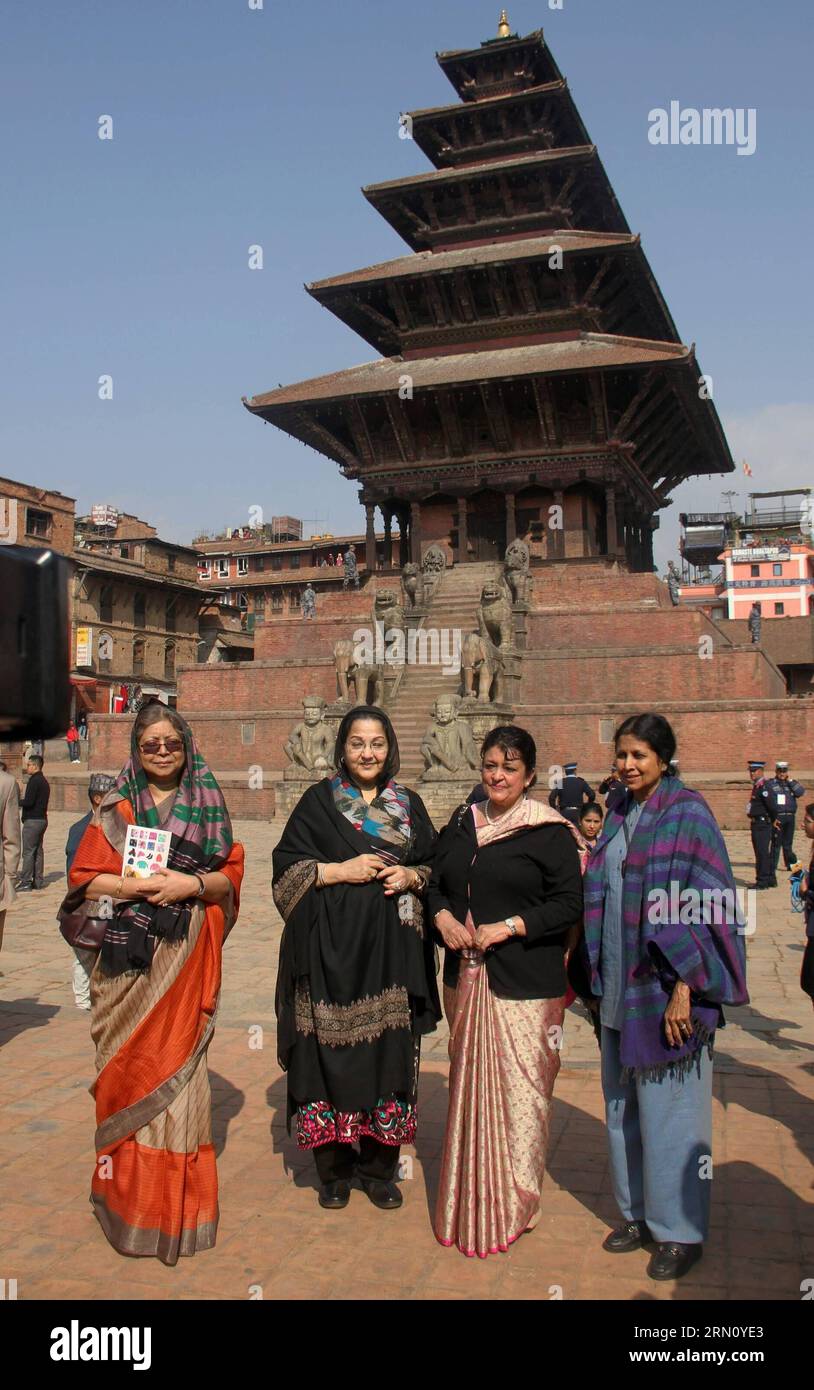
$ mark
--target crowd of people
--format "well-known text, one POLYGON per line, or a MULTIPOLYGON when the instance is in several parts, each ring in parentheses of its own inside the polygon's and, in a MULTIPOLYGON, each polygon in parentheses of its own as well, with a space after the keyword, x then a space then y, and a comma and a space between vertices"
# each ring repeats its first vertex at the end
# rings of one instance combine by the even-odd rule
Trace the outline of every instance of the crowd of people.
MULTIPOLYGON (((726 1006, 747 1003, 743 919, 720 904, 736 901, 735 881, 721 832, 705 799, 679 779, 674 730, 659 714, 641 713, 621 721, 614 735, 614 766, 598 797, 570 763, 548 800, 534 797, 538 755, 532 735, 515 724, 495 727, 481 745, 481 781, 438 835, 419 795, 400 781, 398 737, 387 714, 373 705, 349 710, 338 729, 332 774, 308 788, 288 820, 273 855, 272 893, 283 922, 275 998, 279 1062, 287 1077, 287 1122, 299 1148, 313 1154, 319 1203, 330 1211, 347 1207, 354 1178, 378 1209, 400 1208, 399 1149, 414 1142, 420 1115, 420 1044, 446 1014, 449 1025, 449 1102, 433 1228, 438 1241, 480 1258, 507 1250, 544 1215, 543 1184, 552 1100, 569 1003, 582 1000, 599 1042, 610 1170, 621 1222, 603 1241, 612 1254, 650 1246, 649 1277, 678 1279, 699 1260, 709 1231, 710 1186, 699 1159, 712 1154, 711 1107, 714 1040, 726 1006), (662 900, 686 902, 688 892, 700 905, 692 920, 653 909, 662 900)), ((154 1256, 169 1264, 214 1244, 219 1213, 206 1058, 220 991, 222 942, 237 920, 244 863, 222 792, 179 712, 151 702, 134 719, 129 760, 117 777, 91 776, 89 811, 71 830, 66 848, 68 890, 59 913, 62 933, 75 952, 74 993, 78 1007, 90 1010, 96 1053, 97 1165, 91 1185, 92 1206, 109 1242, 124 1254, 154 1256), (156 841, 167 830, 168 857, 141 877, 128 846, 132 825, 156 841)), ((40 755, 30 754, 23 807, 21 888, 40 888, 48 792, 40 755)), ((0 930, 15 876, 16 781, 0 771, 0 812, 5 854, 0 886, 0 930)), ((801 983, 814 1000, 814 891, 804 879, 807 946, 801 983)), ((814 843, 814 802, 805 809, 804 834, 814 843)))

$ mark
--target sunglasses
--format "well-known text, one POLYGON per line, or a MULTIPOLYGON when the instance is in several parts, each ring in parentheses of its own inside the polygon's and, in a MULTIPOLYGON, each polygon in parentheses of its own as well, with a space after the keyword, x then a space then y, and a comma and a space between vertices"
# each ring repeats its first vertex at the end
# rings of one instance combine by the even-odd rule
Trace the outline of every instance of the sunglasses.
POLYGON ((176 753, 182 749, 184 745, 182 739, 175 737, 163 739, 156 738, 147 740, 139 745, 140 751, 149 755, 153 755, 158 753, 163 745, 169 753, 176 753))

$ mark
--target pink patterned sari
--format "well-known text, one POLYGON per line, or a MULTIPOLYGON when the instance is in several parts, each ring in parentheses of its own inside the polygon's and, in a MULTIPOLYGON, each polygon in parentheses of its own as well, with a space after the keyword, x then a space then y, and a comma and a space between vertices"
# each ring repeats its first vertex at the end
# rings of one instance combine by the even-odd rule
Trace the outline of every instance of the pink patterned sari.
MULTIPOLYGON (((468 1257, 505 1252, 514 1241, 537 1222, 546 1163, 552 1093, 559 1069, 565 998, 507 1000, 491 993, 483 952, 474 950, 462 952, 450 1046, 450 1098, 434 1224, 435 1235, 442 1245, 455 1245, 468 1257)), ((588 850, 575 827, 551 807, 526 799, 500 824, 491 825, 477 807, 473 808, 479 848, 529 826, 547 823, 567 823, 577 841, 583 873, 588 850)))

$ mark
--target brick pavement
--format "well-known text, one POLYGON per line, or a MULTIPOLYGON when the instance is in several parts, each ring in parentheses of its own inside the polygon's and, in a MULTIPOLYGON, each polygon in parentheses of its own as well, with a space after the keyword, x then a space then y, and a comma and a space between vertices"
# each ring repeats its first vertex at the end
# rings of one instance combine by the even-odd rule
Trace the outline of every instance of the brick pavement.
MULTIPOLYGON (((680 1284, 654 1284, 645 1277, 646 1253, 612 1257, 598 1247, 616 1212, 610 1192, 596 1046, 589 1025, 571 1010, 554 1101, 550 1158, 540 1225, 505 1254, 474 1261, 438 1246, 429 1229, 446 1105, 446 1029, 430 1039, 423 1058, 418 1141, 401 1211, 381 1214, 356 1188, 345 1212, 327 1213, 317 1206, 310 1158, 303 1158, 286 1134, 284 1081, 275 1062, 273 1000, 279 920, 269 894, 270 857, 280 825, 238 821, 236 831, 246 845, 248 865, 241 918, 226 947, 222 1009, 209 1056, 221 1185, 221 1222, 217 1247, 169 1270, 155 1260, 123 1259, 108 1247, 89 1209, 88 1194, 93 1162, 93 1103, 86 1089, 94 1073, 87 1015, 74 1007, 70 984, 71 957, 53 918, 64 886, 62 849, 71 814, 54 814, 46 842, 46 891, 21 897, 7 918, 0 979, 0 1278, 17 1280, 18 1298, 250 1298, 262 1290, 263 1298, 513 1298, 734 1299, 799 1299, 801 1280, 814 1277, 814 1020, 810 1003, 798 988, 803 921, 788 911, 786 889, 758 895, 759 920, 748 947, 752 1007, 730 1012, 730 1025, 718 1037, 714 1107, 714 1179, 712 1230, 704 1259, 680 1284)), ((749 882, 748 837, 740 832, 727 836, 739 881, 749 882)))

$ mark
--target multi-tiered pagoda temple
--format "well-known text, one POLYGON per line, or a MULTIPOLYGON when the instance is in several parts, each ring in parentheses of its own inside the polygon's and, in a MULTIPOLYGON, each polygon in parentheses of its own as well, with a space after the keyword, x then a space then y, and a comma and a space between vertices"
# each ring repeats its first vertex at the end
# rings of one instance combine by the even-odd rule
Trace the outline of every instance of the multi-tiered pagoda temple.
POLYGON ((516 536, 527 540, 534 562, 608 558, 636 571, 653 569, 652 534, 673 487, 692 476, 730 472, 734 465, 715 409, 705 388, 693 346, 683 345, 637 237, 633 235, 541 30, 524 37, 511 33, 503 12, 498 38, 472 49, 440 53, 437 59, 461 101, 410 113, 401 120, 437 170, 367 186, 364 195, 412 249, 408 256, 312 283, 307 290, 382 354, 372 362, 255 396, 246 408, 336 461, 345 476, 359 481, 367 516, 367 564, 375 567, 375 508, 382 512, 386 534, 397 517, 405 562, 439 542, 454 561, 497 559, 516 536))

